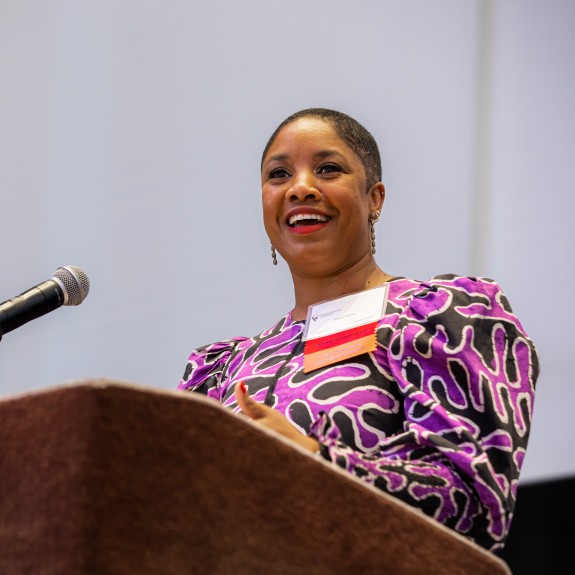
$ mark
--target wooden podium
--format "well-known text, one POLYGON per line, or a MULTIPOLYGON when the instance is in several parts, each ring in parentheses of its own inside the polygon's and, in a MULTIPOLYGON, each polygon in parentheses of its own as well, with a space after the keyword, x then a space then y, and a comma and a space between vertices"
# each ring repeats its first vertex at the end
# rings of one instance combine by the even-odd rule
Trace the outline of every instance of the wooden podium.
POLYGON ((5 575, 318 575, 346 574, 433 575, 510 575, 510 569, 502 560, 389 495, 367 485, 324 460, 226 410, 216 402, 196 394, 161 390, 103 379, 77 382, 0 400, 0 574, 5 575))

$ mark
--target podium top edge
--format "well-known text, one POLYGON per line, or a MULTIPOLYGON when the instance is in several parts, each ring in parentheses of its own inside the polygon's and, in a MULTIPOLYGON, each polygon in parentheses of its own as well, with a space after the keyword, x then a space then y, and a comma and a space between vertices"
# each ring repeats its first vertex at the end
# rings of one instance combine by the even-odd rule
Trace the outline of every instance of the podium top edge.
POLYGON ((181 397, 189 396, 189 394, 184 393, 180 390, 157 387, 150 385, 125 380, 103 377, 95 377, 82 379, 66 381, 61 383, 38 388, 20 391, 0 396, 0 403, 7 401, 12 401, 30 397, 40 396, 68 390, 79 389, 92 389, 96 390, 111 389, 125 389, 166 396, 181 397))

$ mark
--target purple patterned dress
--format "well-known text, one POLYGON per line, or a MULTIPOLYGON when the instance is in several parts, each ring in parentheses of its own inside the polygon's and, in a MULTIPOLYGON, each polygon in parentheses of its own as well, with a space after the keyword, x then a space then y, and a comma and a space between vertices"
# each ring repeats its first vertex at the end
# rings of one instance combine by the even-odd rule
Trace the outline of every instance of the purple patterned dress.
POLYGON ((243 380, 254 399, 276 408, 303 432, 319 440, 321 456, 411 505, 493 552, 503 547, 513 513, 519 476, 526 450, 533 407, 535 385, 539 370, 537 352, 497 283, 490 279, 442 275, 423 282, 398 277, 390 282, 385 316, 378 322, 376 351, 307 373, 303 373, 303 321, 292 321, 289 314, 268 330, 253 338, 239 337, 193 350, 178 389, 201 392, 236 410, 233 390, 235 383, 243 380))

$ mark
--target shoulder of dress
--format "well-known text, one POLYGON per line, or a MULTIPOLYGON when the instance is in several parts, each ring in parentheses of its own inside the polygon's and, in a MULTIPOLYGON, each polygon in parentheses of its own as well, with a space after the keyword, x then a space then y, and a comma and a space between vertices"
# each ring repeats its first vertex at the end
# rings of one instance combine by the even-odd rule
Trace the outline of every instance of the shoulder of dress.
POLYGON ((424 298, 429 292, 449 292, 458 298, 470 298, 475 299, 476 297, 489 299, 506 300, 506 297, 501 287, 497 281, 491 278, 478 276, 466 276, 454 274, 442 274, 431 277, 427 282, 422 282, 420 292, 413 295, 424 298))
POLYGON ((492 308, 501 306, 509 312, 512 312, 508 301, 498 283, 490 278, 474 276, 466 276, 451 273, 434 275, 426 281, 404 278, 399 278, 391 283, 388 298, 390 305, 388 313, 410 313, 410 309, 419 315, 455 307, 478 304, 492 308))
POLYGON ((402 307, 423 298, 430 300, 436 295, 450 293, 459 297, 473 297, 480 296, 484 298, 501 298, 505 297, 499 284, 491 278, 475 276, 466 276, 451 273, 434 275, 427 280, 422 280, 399 277, 389 282, 389 299, 402 307))
POLYGON ((243 336, 237 336, 227 339, 203 345, 193 350, 190 358, 194 357, 216 357, 225 358, 232 354, 237 349, 244 346, 245 344, 249 345, 276 333, 284 331, 297 323, 292 321, 289 313, 270 328, 253 337, 243 336))
POLYGON ((229 338, 229 339, 211 343, 199 347, 193 350, 190 356, 191 360, 193 357, 224 356, 231 354, 240 343, 249 339, 248 337, 240 336, 229 338))
POLYGON ((468 276, 451 273, 441 274, 432 276, 427 282, 422 282, 422 284, 440 285, 460 287, 470 286, 471 287, 478 285, 491 285, 498 286, 497 282, 493 279, 487 277, 477 276, 468 276))

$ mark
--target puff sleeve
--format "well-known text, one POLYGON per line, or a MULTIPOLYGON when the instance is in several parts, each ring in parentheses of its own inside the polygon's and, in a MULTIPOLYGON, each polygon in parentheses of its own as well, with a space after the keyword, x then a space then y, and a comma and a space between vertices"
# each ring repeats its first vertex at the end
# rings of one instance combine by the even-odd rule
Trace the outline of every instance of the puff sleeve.
POLYGON ((232 355, 238 344, 249 338, 238 337, 214 343, 195 349, 189 356, 184 373, 177 387, 178 390, 198 392, 221 402, 223 398, 225 376, 228 364, 232 355))
POLYGON ((437 276, 413 291, 405 308, 398 315, 387 345, 380 345, 374 354, 377 362, 397 382, 404 418, 403 429, 380 440, 375 449, 366 454, 345 444, 335 422, 325 412, 311 425, 310 434, 320 441, 322 456, 379 488, 392 494, 493 551, 503 547, 513 513, 519 476, 527 445, 533 408, 535 385, 539 370, 536 350, 497 283, 488 279, 447 275, 437 276))

